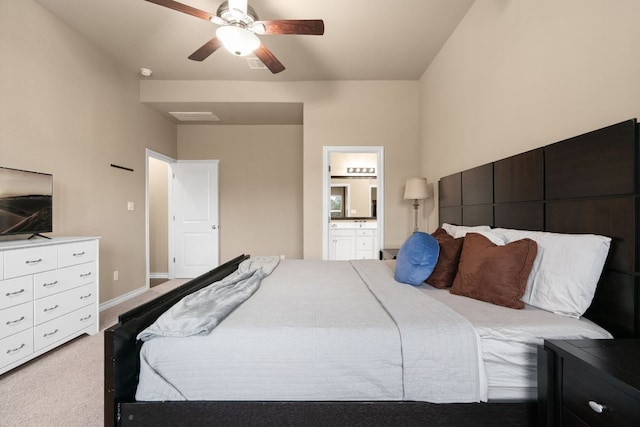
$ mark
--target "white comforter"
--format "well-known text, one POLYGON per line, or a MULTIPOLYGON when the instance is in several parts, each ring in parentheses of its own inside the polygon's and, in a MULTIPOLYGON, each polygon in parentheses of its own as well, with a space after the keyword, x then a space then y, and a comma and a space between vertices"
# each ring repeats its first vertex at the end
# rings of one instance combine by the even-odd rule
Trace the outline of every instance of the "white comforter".
POLYGON ((271 275, 263 280, 261 287, 207 336, 153 339, 142 346, 140 379, 136 395, 137 400, 416 400, 436 402, 473 402, 486 400, 487 390, 477 334, 469 322, 459 314, 415 288, 395 282, 392 270, 379 261, 304 261, 288 260, 281 263, 271 275))

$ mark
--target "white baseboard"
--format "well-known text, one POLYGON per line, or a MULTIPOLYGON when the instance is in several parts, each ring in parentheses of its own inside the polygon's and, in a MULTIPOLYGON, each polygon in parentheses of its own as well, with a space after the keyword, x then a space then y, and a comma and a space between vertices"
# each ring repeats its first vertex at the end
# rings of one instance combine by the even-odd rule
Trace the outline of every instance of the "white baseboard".
POLYGON ((168 272, 157 272, 153 273, 150 273, 149 276, 150 279, 168 279, 169 277, 169 276, 168 272))
POLYGON ((99 309, 101 311, 108 309, 116 305, 126 301, 139 295, 147 291, 149 289, 145 287, 142 287, 113 299, 100 304, 99 309))

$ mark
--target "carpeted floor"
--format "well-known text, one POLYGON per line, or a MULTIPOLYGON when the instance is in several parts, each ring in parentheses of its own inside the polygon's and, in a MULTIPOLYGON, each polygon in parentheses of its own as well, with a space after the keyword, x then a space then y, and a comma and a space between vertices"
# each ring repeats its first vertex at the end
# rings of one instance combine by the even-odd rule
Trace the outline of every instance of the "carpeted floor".
POLYGON ((103 409, 104 329, 116 323, 118 315, 140 304, 155 298, 187 281, 177 279, 165 282, 130 300, 104 311, 100 315, 100 333, 93 336, 84 335, 0 376, 0 427, 38 427, 42 426, 89 427, 103 425, 103 409))

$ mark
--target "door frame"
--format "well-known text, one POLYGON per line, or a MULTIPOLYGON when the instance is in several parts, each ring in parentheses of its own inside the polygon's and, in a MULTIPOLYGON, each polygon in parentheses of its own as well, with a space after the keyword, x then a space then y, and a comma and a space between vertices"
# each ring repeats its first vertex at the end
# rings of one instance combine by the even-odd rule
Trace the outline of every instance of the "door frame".
POLYGON ((323 211, 322 215, 323 221, 322 237, 323 245, 323 260, 329 259, 329 234, 331 217, 329 200, 331 185, 331 174, 329 170, 331 155, 333 153, 375 153, 377 156, 377 167, 376 171, 377 179, 377 201, 377 250, 384 248, 384 147, 380 146, 323 146, 323 211))
MULTIPOLYGON (((170 157, 147 148, 146 147, 145 154, 145 240, 146 256, 145 254, 146 271, 145 288, 150 289, 150 246, 149 242, 150 230, 150 215, 149 168, 149 159, 154 158, 160 160, 169 164, 176 163, 177 159, 170 157)), ((171 234, 170 220, 167 224, 168 232, 168 253, 172 253, 172 243, 173 237, 171 234)), ((170 195, 172 191, 171 184, 172 179, 168 175, 168 211, 170 216, 171 208, 171 202, 170 195)), ((170 279, 174 278, 172 275, 172 266, 168 258, 168 278, 170 279)))

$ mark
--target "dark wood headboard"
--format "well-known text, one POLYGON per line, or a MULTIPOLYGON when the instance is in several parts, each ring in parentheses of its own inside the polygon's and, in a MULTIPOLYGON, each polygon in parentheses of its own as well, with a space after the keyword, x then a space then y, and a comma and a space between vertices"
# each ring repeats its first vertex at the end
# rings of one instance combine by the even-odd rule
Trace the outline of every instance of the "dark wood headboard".
POLYGON ((607 329, 616 337, 640 337, 640 291, 638 287, 639 261, 638 251, 639 231, 637 222, 638 214, 640 164, 639 159, 639 130, 636 118, 604 128, 441 178, 439 182, 439 222, 463 225, 477 225, 567 233, 590 233, 612 237, 611 249, 592 304, 585 316, 607 329))

